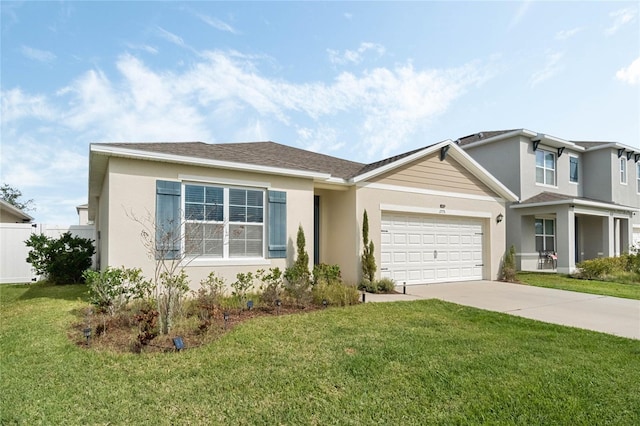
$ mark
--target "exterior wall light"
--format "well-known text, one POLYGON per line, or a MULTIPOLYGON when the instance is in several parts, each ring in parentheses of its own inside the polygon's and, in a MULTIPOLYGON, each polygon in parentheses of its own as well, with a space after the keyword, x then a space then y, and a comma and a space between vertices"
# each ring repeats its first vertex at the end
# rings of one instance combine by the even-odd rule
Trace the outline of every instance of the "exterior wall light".
POLYGON ((504 216, 501 212, 496 218, 496 222, 499 223, 503 222, 504 216))

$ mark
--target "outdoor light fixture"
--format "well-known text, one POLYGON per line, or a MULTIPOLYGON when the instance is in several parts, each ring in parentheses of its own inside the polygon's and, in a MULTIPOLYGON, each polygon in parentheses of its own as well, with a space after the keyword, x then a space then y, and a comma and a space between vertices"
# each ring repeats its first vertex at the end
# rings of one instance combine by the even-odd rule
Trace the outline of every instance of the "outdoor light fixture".
POLYGON ((282 303, 280 299, 276 299, 275 303, 277 308, 277 313, 279 316, 280 308, 280 307, 282 303))
POLYGON ((365 303, 366 301, 366 297, 365 299, 366 292, 363 291, 362 294, 362 303, 365 303))
POLYGON ((248 300, 250 301, 247 301, 247 306, 248 310, 251 310, 252 309, 254 304, 252 300, 248 300))
POLYGON ((183 349, 184 349, 184 343, 182 337, 179 336, 172 338, 174 346, 177 352, 183 349))
POLYGON ((504 216, 501 212, 497 217, 496 219, 497 223, 501 223, 503 220, 504 216))
POLYGON ((227 324, 229 319, 229 312, 225 311, 223 314, 224 323, 225 329, 227 328, 227 324))
POLYGON ((90 339, 92 330, 90 327, 86 327, 88 328, 83 329, 83 333, 85 338, 86 338, 87 345, 89 346, 90 339))
POLYGON ((327 299, 323 299, 322 302, 323 308, 326 308, 328 304, 328 303, 327 299))

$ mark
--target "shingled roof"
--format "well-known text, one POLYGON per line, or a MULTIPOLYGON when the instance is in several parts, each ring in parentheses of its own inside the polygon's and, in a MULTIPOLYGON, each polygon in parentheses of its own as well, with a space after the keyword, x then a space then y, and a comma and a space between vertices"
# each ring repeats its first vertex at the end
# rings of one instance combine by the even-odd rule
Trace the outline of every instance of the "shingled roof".
POLYGON ((512 129, 510 130, 488 131, 484 131, 466 136, 460 138, 455 142, 460 146, 464 146, 476 142, 487 139, 507 133, 514 132, 520 129, 512 129))
POLYGON ((232 143, 210 144, 199 142, 153 143, 109 143, 104 145, 126 149, 152 152, 192 158, 196 158, 271 167, 324 173, 328 173, 335 177, 346 179, 358 174, 366 165, 362 163, 355 162, 267 141, 263 142, 232 143))

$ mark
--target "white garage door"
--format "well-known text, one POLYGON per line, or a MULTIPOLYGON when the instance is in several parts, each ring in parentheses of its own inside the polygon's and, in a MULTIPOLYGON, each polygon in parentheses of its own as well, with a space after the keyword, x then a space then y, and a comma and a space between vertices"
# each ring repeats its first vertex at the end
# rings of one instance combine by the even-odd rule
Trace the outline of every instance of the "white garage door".
POLYGON ((446 218, 438 216, 414 215, 383 213, 382 217, 381 254, 381 277, 390 277, 398 283, 415 284, 483 279, 483 228, 482 219, 468 218, 446 218))

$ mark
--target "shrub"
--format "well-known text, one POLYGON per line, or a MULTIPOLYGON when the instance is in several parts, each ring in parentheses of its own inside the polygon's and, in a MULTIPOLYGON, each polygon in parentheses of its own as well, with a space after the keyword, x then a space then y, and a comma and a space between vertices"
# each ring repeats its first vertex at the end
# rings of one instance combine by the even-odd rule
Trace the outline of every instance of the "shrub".
POLYGON ((580 269, 579 277, 585 279, 599 280, 606 279, 606 277, 618 271, 623 272, 623 267, 621 258, 610 257, 608 258, 599 258, 587 260, 580 263, 576 266, 580 269))
POLYGON ((355 286, 342 283, 341 281, 335 281, 331 282, 322 280, 312 288, 313 303, 317 305, 322 305, 323 300, 327 300, 328 304, 332 306, 345 306, 357 304, 359 300, 359 293, 355 286))
POLYGON ((272 306, 277 300, 282 298, 282 293, 284 284, 283 279, 284 277, 282 271, 277 267, 269 269, 268 273, 263 269, 258 270, 256 273, 256 277, 261 281, 260 290, 260 300, 272 306))
POLYGON ((144 279, 141 269, 136 268, 132 269, 118 268, 107 268, 101 272, 87 270, 82 274, 89 288, 89 301, 97 307, 107 312, 112 316, 123 309, 130 301, 149 297, 151 290, 151 282, 144 279))
POLYGON ((515 248, 513 244, 505 254, 503 260, 500 275, 500 280, 508 282, 517 282, 516 276, 515 253, 515 248))
POLYGON ((176 317, 181 314, 183 298, 189 289, 188 276, 182 268, 179 273, 173 273, 163 272, 159 278, 159 285, 156 290, 158 294, 157 299, 158 310, 159 328, 161 334, 167 334, 170 332, 176 317))
POLYGON ((325 282, 330 283, 338 281, 341 281, 341 274, 339 265, 329 265, 324 263, 315 265, 313 271, 313 284, 316 285, 320 282, 325 282))
POLYGON ((236 281, 230 285, 233 288, 232 295, 238 299, 241 309, 243 307, 246 301, 246 295, 248 291, 253 285, 254 278, 253 273, 249 272, 247 273, 238 273, 236 276, 236 281))
POLYGON ((396 284, 394 280, 390 278, 382 278, 376 282, 376 286, 379 293, 394 293, 396 284))
POLYGON ((92 265, 92 257, 95 252, 92 240, 74 236, 70 232, 66 232, 56 239, 47 236, 43 234, 34 234, 24 243, 31 248, 26 261, 30 263, 38 274, 55 284, 77 283, 82 281, 84 271, 92 265))

